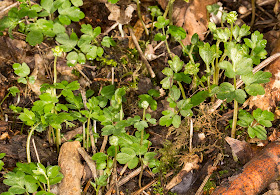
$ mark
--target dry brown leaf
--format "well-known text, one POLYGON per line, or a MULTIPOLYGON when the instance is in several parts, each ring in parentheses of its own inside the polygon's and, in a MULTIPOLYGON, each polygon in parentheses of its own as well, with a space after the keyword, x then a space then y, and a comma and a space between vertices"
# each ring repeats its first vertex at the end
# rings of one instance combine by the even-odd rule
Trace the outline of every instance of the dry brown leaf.
MULTIPOLYGON (((173 17, 174 25, 179 26, 184 28, 187 33, 187 37, 186 38, 183 42, 185 43, 183 44, 190 44, 190 42, 192 35, 196 33, 198 34, 200 39, 204 41, 204 33, 206 32, 208 23, 207 18, 207 13, 206 6, 209 5, 213 4, 217 2, 217 0, 194 0, 189 2, 191 3, 187 3, 183 0, 177 0, 174 4, 173 13, 173 17)), ((169 0, 157 0, 163 9, 165 9, 167 5, 168 1, 169 0)))

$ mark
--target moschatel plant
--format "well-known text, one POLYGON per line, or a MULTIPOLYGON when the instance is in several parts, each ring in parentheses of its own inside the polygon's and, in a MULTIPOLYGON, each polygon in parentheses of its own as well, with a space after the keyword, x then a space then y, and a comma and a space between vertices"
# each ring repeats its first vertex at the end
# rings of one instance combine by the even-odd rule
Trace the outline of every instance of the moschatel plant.
POLYGON ((235 136, 238 111, 238 103, 243 103, 247 96, 246 92, 251 96, 262 95, 265 93, 263 88, 260 84, 268 82, 272 73, 260 71, 254 74, 252 71, 254 65, 258 65, 261 59, 265 58, 267 53, 265 49, 266 43, 261 33, 257 31, 250 33, 250 27, 244 24, 243 26, 233 25, 237 18, 236 12, 231 12, 226 14, 226 20, 230 26, 229 28, 217 28, 214 23, 209 23, 209 28, 213 35, 213 37, 216 42, 212 45, 199 41, 196 34, 191 39, 192 45, 188 46, 184 46, 182 40, 187 36, 183 28, 169 25, 169 20, 161 16, 157 17, 156 27, 163 32, 155 35, 155 41, 165 41, 167 49, 171 59, 168 63, 170 67, 164 68, 163 74, 168 76, 161 81, 162 89, 169 89, 168 98, 169 106, 174 110, 167 110, 162 113, 164 115, 160 120, 160 125, 179 127, 181 123, 181 116, 192 116, 191 108, 201 103, 208 97, 216 94, 218 98, 229 102, 234 101, 234 112, 231 136, 235 136), (177 56, 171 53, 167 41, 168 34, 181 44, 183 48, 183 53, 189 57, 189 62, 186 64, 177 56), (203 83, 206 79, 208 90, 197 93, 194 98, 187 98, 185 94, 184 89, 181 83, 182 81, 188 84, 193 83, 193 87, 200 85, 204 87, 203 83), (194 61, 197 47, 199 55, 205 64, 205 76, 198 78, 197 73, 198 73, 200 64, 194 61), (226 82, 219 83, 220 68, 225 71, 225 76, 233 80, 233 84, 226 82), (237 89, 237 79, 241 79, 245 84, 245 89, 237 89), (243 37, 251 35, 251 38, 245 38, 243 37), (174 80, 179 87, 179 89, 174 84, 174 80), (168 26, 168 30, 164 29, 168 26), (196 100, 196 103, 191 102, 196 100))
POLYGON ((58 183, 63 179, 63 175, 59 172, 61 167, 57 166, 51 166, 45 167, 40 163, 34 164, 36 163, 22 163, 18 162, 16 168, 12 171, 4 175, 3 183, 9 186, 11 186, 7 192, 0 193, 3 195, 26 194, 35 193, 41 195, 45 194, 46 195, 55 195, 50 192, 50 186, 54 184, 58 183), (48 186, 45 188, 45 184, 48 186))

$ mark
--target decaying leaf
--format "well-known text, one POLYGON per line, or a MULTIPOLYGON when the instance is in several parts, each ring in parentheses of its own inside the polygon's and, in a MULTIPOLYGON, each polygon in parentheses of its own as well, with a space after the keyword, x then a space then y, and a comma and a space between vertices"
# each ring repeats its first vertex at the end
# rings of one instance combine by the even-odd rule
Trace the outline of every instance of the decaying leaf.
MULTIPOLYGON (((200 39, 204 41, 204 35, 207 29, 208 22, 207 19, 207 13, 206 6, 209 5, 213 4, 217 2, 217 0, 194 0, 189 2, 191 3, 187 3, 183 0, 178 0, 174 2, 173 15, 173 20, 175 25, 181 27, 182 27, 186 30, 187 34, 187 38, 183 40, 184 44, 190 44, 190 41, 193 34, 196 33, 198 34, 200 39)), ((163 9, 165 9, 167 5, 168 1, 169 0, 157 0, 163 9)))
POLYGON ((109 20, 113 20, 122 25, 127 24, 131 21, 132 15, 132 14, 136 8, 136 6, 135 4, 131 4, 126 7, 122 6, 119 6, 115 4, 107 3, 106 2, 106 7, 108 8, 111 13, 108 17, 109 20))
POLYGON ((181 182, 182 182, 183 178, 191 171, 195 169, 198 169, 199 167, 198 163, 199 161, 199 157, 197 156, 195 156, 192 160, 191 162, 186 162, 185 161, 184 166, 180 172, 167 184, 166 189, 169 190, 181 182))

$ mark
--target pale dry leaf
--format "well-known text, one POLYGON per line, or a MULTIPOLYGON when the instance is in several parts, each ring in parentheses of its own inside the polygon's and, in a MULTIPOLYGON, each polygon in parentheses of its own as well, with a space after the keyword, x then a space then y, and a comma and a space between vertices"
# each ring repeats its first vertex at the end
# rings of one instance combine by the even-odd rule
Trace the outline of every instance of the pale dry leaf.
POLYGON ((132 17, 132 13, 136 10, 136 6, 135 4, 131 4, 129 5, 125 8, 122 7, 124 6, 120 6, 113 4, 109 3, 105 3, 106 7, 108 8, 111 13, 108 17, 109 20, 115 21, 122 25, 127 24, 130 22, 132 17))

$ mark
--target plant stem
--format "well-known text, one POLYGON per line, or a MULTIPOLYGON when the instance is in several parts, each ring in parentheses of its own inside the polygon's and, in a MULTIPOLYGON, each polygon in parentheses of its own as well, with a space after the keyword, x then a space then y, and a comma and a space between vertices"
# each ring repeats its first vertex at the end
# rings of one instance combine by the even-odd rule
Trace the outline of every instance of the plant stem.
MULTIPOLYGON (((218 56, 219 55, 217 55, 215 64, 215 69, 213 77, 213 83, 214 85, 218 85, 219 81, 219 71, 218 62, 219 64, 218 56)), ((216 43, 216 55, 217 53, 218 54, 219 50, 219 46, 220 42, 219 39, 216 43)))
POLYGON ((138 16, 144 28, 146 35, 149 35, 149 32, 144 22, 141 14, 140 1, 141 0, 136 0, 137 6, 137 10, 138 16))
POLYGON ((10 91, 3 99, 0 103, 0 107, 2 104, 7 98, 10 94, 10 91))
POLYGON ((27 161, 29 163, 31 163, 31 159, 30 148, 30 143, 31 137, 34 131, 38 126, 40 123, 37 123, 37 124, 33 126, 28 134, 27 140, 26 143, 26 147, 27 161))
MULTIPOLYGON (((234 107, 233 120, 231 133, 231 137, 234 138, 235 138, 236 128, 237 123, 238 109, 238 103, 234 98, 234 107)), ((236 86, 236 77, 234 77, 234 85, 235 91, 237 87, 236 86)))
MULTIPOLYGON (((139 175, 139 186, 141 189, 141 183, 143 172, 143 161, 141 157, 141 154, 140 156, 139 159, 140 157, 141 167, 141 171, 139 175)), ((141 132, 140 146, 142 146, 143 142, 144 132, 144 128, 141 132)), ((145 121, 146 110, 144 107, 143 111, 143 115, 142 120, 145 121)))
POLYGON ((163 15, 164 18, 166 18, 166 17, 169 12, 169 10, 172 5, 175 1, 176 0, 169 0, 168 4, 163 15))
POLYGON ((87 123, 86 136, 86 149, 88 152, 89 144, 89 135, 90 121, 90 117, 88 117, 87 123))
POLYGON ((56 129, 56 141, 57 151, 59 154, 59 147, 61 143, 61 139, 60 134, 61 136, 60 131, 60 129, 56 129))
POLYGON ((57 62, 57 56, 55 56, 54 61, 54 79, 53 83, 55 84, 57 81, 57 70, 56 66, 57 62))
POLYGON ((177 81, 179 87, 181 91, 183 98, 183 99, 187 99, 185 94, 184 89, 180 81, 177 81))
POLYGON ((154 16, 152 16, 152 20, 151 29, 151 33, 152 33, 154 26, 154 16))
POLYGON ((233 23, 231 23, 230 36, 230 41, 232 41, 233 29, 233 23))

